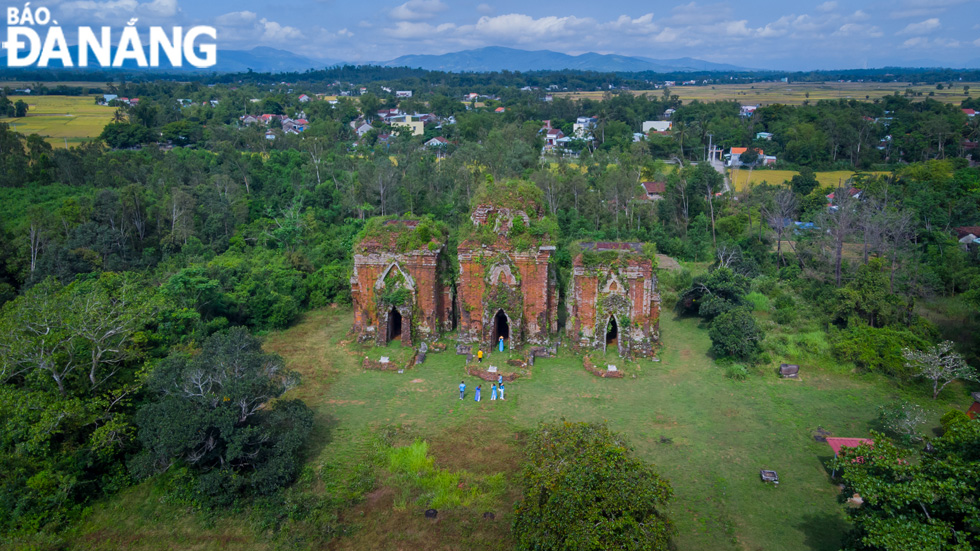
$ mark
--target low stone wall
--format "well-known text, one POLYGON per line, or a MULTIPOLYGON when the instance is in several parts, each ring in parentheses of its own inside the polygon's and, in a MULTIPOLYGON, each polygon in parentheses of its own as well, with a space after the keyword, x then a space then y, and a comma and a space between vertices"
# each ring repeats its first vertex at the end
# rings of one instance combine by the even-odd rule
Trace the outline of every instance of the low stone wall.
POLYGON ((585 355, 583 358, 583 364, 586 370, 595 375, 602 378, 623 378, 624 376, 623 371, 609 371, 605 369, 602 369, 595 365, 589 355, 585 355))
POLYGON ((468 375, 476 377, 489 382, 496 382, 501 375, 504 381, 511 382, 519 378, 519 374, 517 373, 490 372, 480 367, 479 365, 466 365, 466 371, 468 375))
POLYGON ((371 370, 396 372, 400 370, 406 370, 411 368, 416 365, 417 358, 418 354, 412 356, 407 365, 401 365, 395 362, 382 363, 378 360, 373 360, 366 357, 362 362, 362 368, 371 370))

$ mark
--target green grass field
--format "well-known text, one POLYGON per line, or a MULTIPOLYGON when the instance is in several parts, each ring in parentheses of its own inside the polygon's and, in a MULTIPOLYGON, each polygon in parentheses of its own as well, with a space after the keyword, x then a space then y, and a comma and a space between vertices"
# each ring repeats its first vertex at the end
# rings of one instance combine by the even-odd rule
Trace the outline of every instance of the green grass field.
MULTIPOLYGON (((799 105, 808 100, 812 103, 822 100, 852 99, 868 101, 898 92, 902 94, 909 88, 924 95, 912 97, 916 101, 921 101, 928 97, 946 103, 958 104, 968 97, 980 97, 980 83, 966 82, 955 82, 952 88, 936 89, 934 85, 913 85, 905 83, 851 82, 847 83, 829 82, 762 82, 758 83, 712 85, 708 86, 675 86, 670 89, 672 95, 677 95, 684 104, 697 100, 704 102, 717 101, 735 101, 748 105, 770 105, 776 103, 791 105, 799 105), (969 96, 963 93, 963 86, 970 86, 969 96)), ((607 92, 562 92, 553 95, 576 98, 602 99, 607 92)), ((640 90, 632 92, 637 95, 646 94, 652 97, 661 97, 663 90, 640 90)))
POLYGON ((93 96, 10 96, 11 101, 23 100, 29 104, 28 116, 21 118, 0 118, 0 122, 8 123, 15 130, 25 135, 36 134, 46 137, 48 142, 55 148, 76 145, 97 137, 112 119, 116 108, 96 105, 93 96))
MULTIPOLYGON (((296 327, 267 336, 266 349, 282 354, 305 380, 291 395, 303 399, 316 411, 316 424, 300 484, 321 497, 373 458, 375 437, 382 428, 396 426, 396 443, 407 444, 417 437, 426 440, 437 468, 466 473, 462 480, 486 479, 502 473, 505 487, 489 505, 497 520, 484 521, 481 507, 441 511, 437 523, 423 518, 421 504, 398 505, 391 478, 378 474, 378 486, 336 520, 349 528, 347 535, 329 544, 329 549, 512 549, 511 512, 519 494, 520 434, 542 420, 564 419, 603 422, 628 435, 640 456, 656 465, 676 489, 671 514, 676 523, 675 543, 678 550, 836 550, 847 522, 825 467, 833 452, 812 437, 819 426, 839 436, 867 436, 877 407, 903 393, 888 380, 851 373, 847 367, 803 365, 801 381, 779 380, 771 366, 753 371, 745 382, 734 382, 707 356, 708 336, 695 319, 678 319, 666 312, 662 321, 662 362, 639 361, 624 379, 600 379, 584 371, 579 358, 567 354, 537 361, 529 376, 508 385, 506 401, 474 403, 472 391, 479 380, 463 375, 464 360, 449 349, 402 374, 361 370, 363 355, 379 351, 345 341, 351 314, 338 308, 309 312, 296 327), (781 479, 778 488, 761 483, 760 468, 777 470, 781 479), (468 384, 467 399, 460 402, 456 386, 462 378, 468 384)), ((69 549, 295 549, 311 546, 289 529, 268 530, 247 510, 221 514, 200 513, 169 503, 152 480, 97 504, 70 538, 69 549)), ((914 398, 928 409, 931 427, 950 403, 932 403, 916 390, 914 398)), ((949 390, 948 398, 966 402, 964 389, 949 390)), ((302 502, 291 493, 286 503, 295 508, 302 502)))

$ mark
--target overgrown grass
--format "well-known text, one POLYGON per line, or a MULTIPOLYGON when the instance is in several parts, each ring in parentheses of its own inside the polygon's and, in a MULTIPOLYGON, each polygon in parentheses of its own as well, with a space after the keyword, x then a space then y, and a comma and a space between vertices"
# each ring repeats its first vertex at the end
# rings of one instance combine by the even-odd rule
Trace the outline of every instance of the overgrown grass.
POLYGON ((393 483, 400 490, 395 500, 395 508, 404 509, 411 502, 426 508, 444 509, 465 508, 475 507, 482 510, 491 505, 504 493, 504 473, 497 473, 478 478, 465 471, 454 472, 447 469, 440 469, 435 466, 434 460, 429 454, 429 447, 427 441, 417 440, 410 445, 391 448, 387 455, 388 462, 387 469, 393 476, 393 483))
MULTIPOLYGON (((919 387, 900 388, 881 376, 851 374, 847 368, 803 361, 800 381, 780 380, 768 366, 749 373, 744 381, 733 380, 707 356, 710 341, 696 319, 677 319, 667 311, 661 320, 662 362, 639 361, 642 377, 602 380, 583 370, 580 358, 563 349, 557 358, 539 358, 527 376, 507 385, 507 401, 473 401, 471 392, 460 402, 456 387, 463 378, 471 390, 479 381, 464 375, 465 358, 448 351, 430 355, 424 365, 403 374, 362 370, 357 344, 339 345, 350 326, 350 312, 328 309, 307 314, 296 327, 269 335, 267 348, 285 355, 288 365, 304 374, 304 384, 291 392, 307 401, 318 414, 302 477, 269 512, 232 511, 209 518, 160 501, 146 483, 98 505, 68 544, 71 549, 160 549, 168 539, 196 533, 203 543, 193 548, 216 549, 221 537, 230 537, 223 549, 318 548, 330 541, 330 549, 513 549, 509 520, 519 495, 520 435, 544 420, 606 421, 611 429, 627 435, 640 457, 655 464, 676 490, 670 513, 678 526, 674 539, 678 550, 790 549, 836 551, 847 524, 825 466, 833 452, 812 437, 818 426, 838 436, 867 436, 880 405, 899 398, 917 401, 927 410, 927 431, 949 407, 969 404, 966 388, 950 388, 938 403, 931 402, 919 387), (387 474, 389 462, 374 460, 389 446, 412 446, 416 439, 427 441, 426 460, 417 448, 404 463, 442 474, 414 478, 403 501, 397 474, 387 474), (782 481, 777 490, 760 483, 760 468, 777 470, 782 481), (424 519, 423 510, 432 503, 440 503, 437 523, 424 519), (465 503, 473 486, 489 499, 465 503), (464 483, 463 495, 452 492, 453 481, 464 483), (482 511, 495 513, 495 521, 484 520, 482 511)), ((799 337, 786 335, 785 358, 815 356, 826 346, 814 328, 805 327, 799 337)))

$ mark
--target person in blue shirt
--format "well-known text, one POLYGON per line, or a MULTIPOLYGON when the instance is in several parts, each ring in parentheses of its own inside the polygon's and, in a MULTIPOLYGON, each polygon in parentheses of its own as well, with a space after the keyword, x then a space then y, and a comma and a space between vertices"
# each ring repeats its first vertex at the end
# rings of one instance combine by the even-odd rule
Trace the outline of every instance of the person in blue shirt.
POLYGON ((498 374, 498 382, 497 380, 498 385, 502 385, 503 383, 503 381, 502 374, 498 374))
POLYGON ((463 400, 466 386, 464 382, 462 380, 459 386, 460 400, 463 400))
POLYGON ((497 399, 497 388, 496 383, 492 383, 491 392, 491 400, 493 401, 497 399))
POLYGON ((505 388, 503 383, 501 382, 499 386, 499 396, 500 400, 504 400, 504 394, 505 388))
POLYGON ((502 352, 504 351, 504 340, 503 336, 501 336, 498 338, 499 346, 499 351, 502 352))
POLYGON ((482 386, 478 385, 475 390, 475 401, 479 402, 480 400, 481 402, 481 387, 482 386))

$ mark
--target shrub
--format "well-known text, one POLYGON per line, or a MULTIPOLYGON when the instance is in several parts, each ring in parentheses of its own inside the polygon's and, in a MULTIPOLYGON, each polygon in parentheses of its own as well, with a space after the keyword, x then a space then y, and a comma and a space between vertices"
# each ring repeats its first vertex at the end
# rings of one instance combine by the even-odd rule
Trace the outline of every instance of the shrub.
POLYGON ((672 494, 671 485, 656 473, 651 466, 633 456, 632 451, 620 435, 611 432, 604 424, 554 422, 541 425, 528 440, 522 479, 523 499, 517 504, 513 528, 519 550, 563 549, 590 550, 622 549, 668 550, 671 523, 664 510, 672 494))
POLYGON ((711 352, 717 357, 732 357, 737 359, 748 360, 754 359, 761 350, 760 344, 763 338, 763 332, 758 326, 753 315, 744 308, 738 308, 721 314, 712 321, 709 333, 712 343, 711 352))
POLYGON ((928 344, 908 330, 890 327, 882 328, 875 328, 864 325, 858 325, 843 331, 831 331, 830 336, 834 354, 839 360, 852 362, 860 368, 867 371, 883 373, 905 379, 911 379, 915 374, 906 366, 902 352, 904 347, 926 348, 928 344))
POLYGON ((744 365, 740 364, 729 364, 725 369, 725 373, 726 377, 736 381, 744 381, 748 376, 748 370, 744 365))
POLYGON ((960 410, 952 409, 943 415, 939 420, 944 431, 949 431, 950 427, 957 424, 970 422, 971 420, 967 414, 960 410))
POLYGON ((767 296, 759 292, 752 292, 745 296, 747 302, 751 304, 754 311, 763 312, 768 312, 770 309, 770 302, 767 296))

